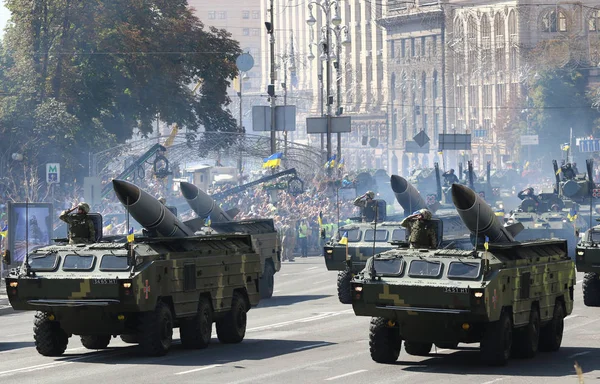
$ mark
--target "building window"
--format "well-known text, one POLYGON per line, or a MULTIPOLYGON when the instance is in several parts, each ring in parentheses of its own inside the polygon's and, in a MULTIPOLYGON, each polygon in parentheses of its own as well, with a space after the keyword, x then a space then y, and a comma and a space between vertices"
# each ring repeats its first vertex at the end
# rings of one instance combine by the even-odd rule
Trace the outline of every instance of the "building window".
POLYGON ((596 10, 597 11, 592 12, 590 16, 589 23, 589 31, 600 31, 600 11, 596 10))
POLYGON ((434 100, 438 98, 438 92, 439 94, 438 87, 438 75, 437 71, 434 71, 433 73, 433 77, 432 82, 433 80, 432 89, 432 96, 434 100))
POLYGON ((252 18, 255 19, 259 19, 260 17, 260 12, 258 10, 254 10, 253 12, 252 10, 252 18))
POLYGON ((242 11, 242 18, 245 19, 249 19, 250 15, 250 12, 246 10, 242 11))
POLYGON ((426 39, 425 37, 421 37, 421 56, 425 57, 426 55, 426 39))
POLYGON ((243 35, 245 36, 249 36, 250 32, 249 33, 249 28, 243 28, 243 35))
POLYGON ((251 36, 259 36, 259 29, 257 28, 252 28, 251 31, 251 36))
POLYGON ((567 23, 566 14, 561 10, 553 10, 546 13, 542 18, 542 32, 567 32, 567 23))
POLYGON ((390 54, 391 58, 395 58, 395 42, 396 41, 392 40, 390 42, 390 54))
POLYGON ((218 17, 218 19, 226 19, 226 11, 219 11, 217 15, 218 17))
POLYGON ((416 56, 415 43, 415 39, 413 38, 411 38, 411 55, 412 57, 416 56))
POLYGON ((437 36, 432 36, 431 47, 432 45, 431 54, 434 56, 438 55, 437 54, 437 36))
POLYGON ((215 19, 216 15, 216 12, 214 11, 209 11, 208 14, 208 19, 215 19))
POLYGON ((403 59, 406 55, 406 41, 407 40, 403 39, 401 41, 401 56, 403 59))

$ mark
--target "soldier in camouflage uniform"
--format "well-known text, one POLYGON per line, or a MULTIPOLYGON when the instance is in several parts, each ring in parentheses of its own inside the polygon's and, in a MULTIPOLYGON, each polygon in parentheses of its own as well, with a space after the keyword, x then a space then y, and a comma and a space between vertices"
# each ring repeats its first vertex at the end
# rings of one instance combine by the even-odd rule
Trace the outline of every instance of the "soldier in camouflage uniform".
POLYGON ((422 209, 405 218, 400 224, 402 226, 406 228, 410 231, 409 239, 410 247, 413 248, 437 248, 437 239, 438 239, 436 230, 431 222, 432 215, 430 211, 426 209, 422 209))
POLYGON ((87 203, 82 202, 72 209, 63 211, 58 218, 68 224, 68 235, 70 244, 91 243, 95 242, 95 230, 93 221, 88 215, 90 208, 87 203), (73 215, 69 214, 77 208, 77 213, 73 215))

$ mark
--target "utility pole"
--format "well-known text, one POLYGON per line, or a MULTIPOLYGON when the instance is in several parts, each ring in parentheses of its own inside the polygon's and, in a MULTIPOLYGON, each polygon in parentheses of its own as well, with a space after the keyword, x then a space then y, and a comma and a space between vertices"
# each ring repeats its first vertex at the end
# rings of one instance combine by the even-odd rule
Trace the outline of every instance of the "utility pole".
POLYGON ((268 26, 267 24, 267 32, 270 36, 270 87, 272 87, 272 91, 268 92, 270 96, 270 101, 271 123, 270 130, 271 150, 271 154, 276 153, 276 134, 275 111, 276 104, 275 93, 275 84, 276 80, 275 65, 275 48, 274 25, 274 0, 270 0, 270 5, 269 9, 270 15, 270 21, 268 26))

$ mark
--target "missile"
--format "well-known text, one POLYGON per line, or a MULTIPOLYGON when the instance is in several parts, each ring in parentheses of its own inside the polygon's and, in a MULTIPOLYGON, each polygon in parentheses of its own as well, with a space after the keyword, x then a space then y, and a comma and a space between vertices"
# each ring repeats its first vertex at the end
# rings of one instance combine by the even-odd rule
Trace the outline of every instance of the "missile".
POLYGON ((116 179, 112 181, 114 190, 117 197, 135 220, 147 230, 154 231, 163 237, 179 237, 190 236, 194 234, 192 230, 178 219, 169 209, 155 198, 137 186, 124 180, 116 179))
POLYGON ((471 232, 479 236, 487 236, 492 243, 498 243, 513 242, 518 226, 512 228, 504 227, 489 205, 477 194, 466 186, 458 184, 452 184, 452 196, 453 202, 459 215, 466 226, 471 232))
POLYGON ((232 221, 234 215, 231 215, 224 211, 219 207, 214 199, 193 184, 186 182, 180 182, 180 188, 183 195, 190 207, 200 218, 205 219, 210 216, 212 222, 227 222, 232 221))
POLYGON ((397 200, 406 213, 411 213, 424 208, 427 208, 425 201, 415 187, 404 178, 397 175, 392 175, 390 179, 391 186, 397 200))

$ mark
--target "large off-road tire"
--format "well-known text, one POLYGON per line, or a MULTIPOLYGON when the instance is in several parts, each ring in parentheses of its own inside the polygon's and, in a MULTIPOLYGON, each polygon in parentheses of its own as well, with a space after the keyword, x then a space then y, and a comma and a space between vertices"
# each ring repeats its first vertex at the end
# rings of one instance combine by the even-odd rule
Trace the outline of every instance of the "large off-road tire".
POLYGON ((267 299, 272 297, 274 289, 274 277, 275 271, 271 263, 266 263, 264 271, 262 276, 259 281, 260 295, 261 299, 267 299))
POLYGON ((513 331, 511 316, 505 311, 503 311, 498 321, 487 324, 485 329, 483 338, 480 345, 481 359, 487 364, 497 366, 505 365, 510 357, 513 337, 512 336, 512 329, 513 331))
POLYGON ((600 307, 600 281, 599 277, 597 273, 587 273, 584 275, 583 286, 583 297, 585 305, 591 307, 600 307))
POLYGON ((562 342, 564 326, 565 311, 562 302, 556 302, 552 320, 542 327, 540 335, 540 339, 539 350, 551 352, 556 351, 560 348, 562 342))
POLYGON ((512 345, 511 356, 522 358, 530 358, 534 357, 538 350, 540 335, 540 316, 537 307, 532 307, 530 313, 529 322, 526 327, 514 330, 514 336, 512 345))
POLYGON ((120 335, 121 340, 126 343, 133 344, 137 344, 139 343, 139 339, 138 335, 132 334, 122 334, 124 335, 120 335))
POLYGON ((422 356, 427 356, 430 354, 432 347, 433 343, 413 342, 404 341, 404 346, 405 350, 409 355, 422 356))
POLYGON ((103 349, 107 348, 109 344, 111 339, 111 335, 83 335, 79 338, 81 338, 81 342, 84 347, 88 349, 95 350, 103 349))
POLYGON ((372 360, 379 363, 390 364, 396 362, 399 356, 402 342, 398 328, 390 326, 389 320, 381 317, 372 317, 371 319, 369 333, 369 339, 370 353, 372 360))
POLYGON ((229 344, 240 343, 244 338, 246 330, 247 320, 247 313, 248 309, 245 301, 242 295, 238 292, 234 292, 232 300, 231 310, 220 320, 216 324, 217 335, 220 342, 222 343, 229 344))
POLYGON ((337 283, 337 289, 339 301, 343 304, 352 304, 352 298, 351 283, 352 275, 351 271, 347 270, 338 272, 337 283))
POLYGON ((435 343, 436 347, 440 349, 455 349, 457 348, 459 343, 457 342, 454 342, 450 343, 435 343))
POLYGON ((168 351, 172 343, 173 329, 173 315, 168 305, 162 302, 158 302, 154 311, 144 313, 140 316, 139 335, 139 343, 142 350, 147 356, 164 356, 168 351))
POLYGON ((196 349, 201 349, 205 348, 210 344, 212 331, 213 313, 211 305, 208 299, 204 297, 200 297, 198 305, 198 313, 193 317, 187 318, 183 320, 180 326, 180 337, 182 344, 185 348, 196 349))
POLYGON ((36 349, 42 356, 59 356, 63 354, 68 344, 69 335, 60 327, 60 323, 56 321, 50 320, 50 314, 43 312, 37 312, 35 315, 33 331, 36 349))

